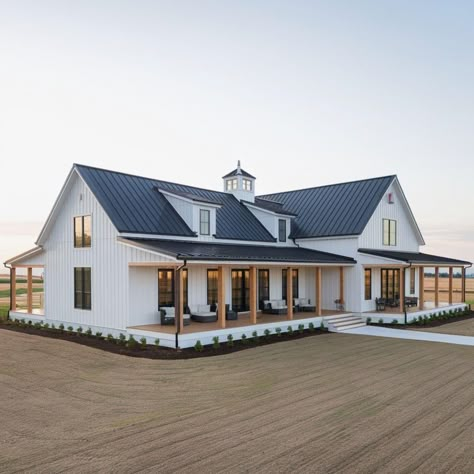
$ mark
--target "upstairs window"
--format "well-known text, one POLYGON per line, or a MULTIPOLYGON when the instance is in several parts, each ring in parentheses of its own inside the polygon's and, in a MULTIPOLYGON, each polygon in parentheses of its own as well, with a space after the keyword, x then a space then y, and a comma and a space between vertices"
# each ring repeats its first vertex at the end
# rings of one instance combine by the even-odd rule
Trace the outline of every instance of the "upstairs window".
POLYGON ((243 190, 248 191, 252 191, 252 181, 244 178, 243 181, 243 190))
POLYGON ((279 219, 279 241, 282 242, 286 242, 287 238, 287 233, 286 220, 284 219, 279 219))
POLYGON ((74 269, 74 306, 76 309, 91 310, 91 268, 85 267, 78 267, 74 269))
POLYGON ((210 235, 210 212, 209 210, 201 209, 200 212, 200 234, 203 235, 210 235))
POLYGON ((233 178, 235 179, 230 179, 226 181, 226 189, 227 191, 236 190, 237 188, 237 178, 233 178))
POLYGON ((91 247, 91 218, 90 214, 85 216, 79 216, 74 218, 74 247, 78 248, 82 248, 91 247))
POLYGON ((395 246, 397 245, 396 238, 396 233, 397 221, 388 219, 383 219, 383 245, 390 246, 395 246))

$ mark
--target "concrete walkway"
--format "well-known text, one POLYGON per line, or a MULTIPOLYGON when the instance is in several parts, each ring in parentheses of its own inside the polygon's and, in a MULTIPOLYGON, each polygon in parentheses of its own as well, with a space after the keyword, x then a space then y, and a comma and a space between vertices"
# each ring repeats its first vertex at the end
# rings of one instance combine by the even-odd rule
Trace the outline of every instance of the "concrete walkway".
POLYGON ((349 334, 373 336, 393 338, 401 339, 416 340, 434 342, 438 342, 461 345, 474 346, 474 337, 467 336, 453 335, 430 332, 414 331, 371 326, 359 327, 361 328, 350 329, 343 331, 342 334, 349 334))

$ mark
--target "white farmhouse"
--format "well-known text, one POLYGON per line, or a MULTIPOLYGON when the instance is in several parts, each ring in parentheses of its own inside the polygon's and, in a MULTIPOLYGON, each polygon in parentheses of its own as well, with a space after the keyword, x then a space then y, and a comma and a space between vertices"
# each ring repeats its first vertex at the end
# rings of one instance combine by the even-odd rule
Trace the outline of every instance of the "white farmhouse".
POLYGON ((255 177, 243 170, 239 162, 237 168, 224 176, 222 192, 209 190, 80 165, 74 165, 38 238, 35 248, 5 262, 12 275, 12 296, 10 318, 24 318, 114 334, 122 333, 146 338, 151 342, 157 338, 167 347, 190 347, 199 339, 204 345, 217 336, 224 340, 232 333, 235 339, 268 329, 327 324, 331 330, 338 331, 364 324, 367 317, 404 321, 429 313, 462 307, 465 300, 465 269, 471 263, 419 252, 424 241, 396 175, 261 196, 255 196, 255 177), (29 289, 26 309, 17 308, 15 289, 16 268, 28 268, 29 289), (36 267, 44 267, 44 307, 34 309, 32 295, 32 269, 36 267), (450 276, 448 302, 440 303, 438 275, 441 267, 447 267, 450 276), (424 289, 425 267, 435 268, 436 286, 432 301, 428 301, 424 289), (454 301, 453 270, 461 267, 463 286, 458 302, 454 301))

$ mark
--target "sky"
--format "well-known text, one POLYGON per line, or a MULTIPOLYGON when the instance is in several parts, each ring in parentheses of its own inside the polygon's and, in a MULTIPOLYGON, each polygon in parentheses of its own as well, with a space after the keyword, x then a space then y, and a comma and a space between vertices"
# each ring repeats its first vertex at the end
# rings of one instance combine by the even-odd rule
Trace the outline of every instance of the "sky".
POLYGON ((471 186, 474 167, 474 50, 473 3, 468 1, 379 0, 375 1, 258 1, 142 0, 0 1, 0 262, 32 247, 73 163, 81 163, 214 189, 222 189, 222 177, 241 160, 243 168, 257 177, 257 195, 397 173, 427 243, 422 251, 474 261, 474 194, 471 186))

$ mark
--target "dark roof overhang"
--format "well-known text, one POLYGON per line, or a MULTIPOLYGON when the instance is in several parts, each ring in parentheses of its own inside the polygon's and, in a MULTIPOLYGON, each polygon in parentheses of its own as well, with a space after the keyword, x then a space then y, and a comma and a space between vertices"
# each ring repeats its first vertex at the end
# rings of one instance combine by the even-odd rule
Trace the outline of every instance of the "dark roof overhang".
POLYGON ((432 255, 419 252, 412 252, 394 251, 362 248, 357 250, 362 253, 384 258, 405 262, 405 263, 414 265, 435 266, 460 266, 471 265, 471 262, 440 256, 432 255))

